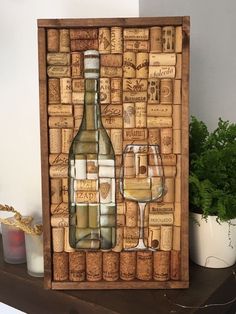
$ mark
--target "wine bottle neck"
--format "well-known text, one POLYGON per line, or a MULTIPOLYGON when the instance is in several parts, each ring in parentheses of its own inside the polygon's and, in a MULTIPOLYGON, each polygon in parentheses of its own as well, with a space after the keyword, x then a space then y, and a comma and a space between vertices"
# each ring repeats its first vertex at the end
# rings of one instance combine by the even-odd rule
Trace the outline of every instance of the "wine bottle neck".
POLYGON ((86 79, 85 81, 85 85, 84 106, 84 111, 82 124, 82 128, 88 130, 93 130, 98 129, 102 127, 101 116, 100 112, 99 99, 99 80, 97 79, 86 79))

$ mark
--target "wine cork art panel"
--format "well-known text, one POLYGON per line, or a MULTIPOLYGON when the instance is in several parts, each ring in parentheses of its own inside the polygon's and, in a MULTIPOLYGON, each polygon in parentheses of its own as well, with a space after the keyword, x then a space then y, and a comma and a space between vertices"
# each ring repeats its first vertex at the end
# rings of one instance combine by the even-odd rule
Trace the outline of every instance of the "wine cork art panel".
POLYGON ((188 119, 188 43, 189 21, 187 17, 175 18, 152 18, 128 19, 124 26, 121 19, 93 19, 87 27, 85 20, 62 20, 59 24, 52 20, 39 20, 39 45, 42 158, 44 217, 45 248, 45 286, 52 289, 155 288, 188 288, 188 220, 187 209, 188 119), (96 88, 86 79, 85 50, 96 50, 99 54, 99 77, 96 88), (101 138, 95 127, 99 114, 104 128, 110 142, 109 158, 102 157, 101 138), (73 140, 84 122, 87 130, 80 139, 80 144, 72 163, 70 157, 73 140), (97 100, 100 114, 92 108, 93 99, 87 97, 92 88, 99 96, 97 100), (73 184, 73 205, 71 201, 71 192, 73 184))

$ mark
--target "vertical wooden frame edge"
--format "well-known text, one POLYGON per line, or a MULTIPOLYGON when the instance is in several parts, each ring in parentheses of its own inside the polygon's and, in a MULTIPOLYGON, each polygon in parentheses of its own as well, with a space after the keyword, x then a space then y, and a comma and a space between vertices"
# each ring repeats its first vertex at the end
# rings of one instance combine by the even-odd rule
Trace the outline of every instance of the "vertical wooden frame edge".
POLYGON ((42 188, 43 221, 44 245, 44 286, 47 290, 51 288, 52 274, 51 249, 51 241, 50 218, 50 212, 49 179, 48 150, 48 140, 47 107, 47 86, 46 63, 46 32, 45 28, 38 28, 38 48, 39 70, 39 89, 40 111, 40 128, 41 150, 41 166, 42 188))

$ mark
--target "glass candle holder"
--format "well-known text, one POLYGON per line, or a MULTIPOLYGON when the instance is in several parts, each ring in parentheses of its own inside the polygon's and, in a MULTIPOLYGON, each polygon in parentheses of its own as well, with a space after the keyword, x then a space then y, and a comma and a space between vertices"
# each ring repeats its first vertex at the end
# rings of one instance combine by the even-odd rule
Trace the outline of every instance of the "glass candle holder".
POLYGON ((43 248, 43 234, 39 235, 33 235, 25 233, 26 256, 27 262, 27 271, 29 275, 36 277, 43 277, 44 275, 44 269, 43 248))
MULTIPOLYGON (((12 264, 19 264, 24 263, 26 262, 26 258, 25 241, 24 232, 20 229, 14 226, 9 225, 2 223, 1 224, 2 230, 3 252, 5 262, 12 264)), ((8 218, 9 221, 15 220, 13 216, 12 218, 8 218)))

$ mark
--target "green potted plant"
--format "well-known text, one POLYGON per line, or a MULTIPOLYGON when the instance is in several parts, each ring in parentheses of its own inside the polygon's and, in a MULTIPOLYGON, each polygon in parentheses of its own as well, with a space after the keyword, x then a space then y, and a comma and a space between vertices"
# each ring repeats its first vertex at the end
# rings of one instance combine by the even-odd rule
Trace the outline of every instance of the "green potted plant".
POLYGON ((236 262, 236 124, 224 121, 220 118, 218 122, 218 127, 212 132, 208 131, 206 124, 194 117, 191 117, 190 128, 190 176, 189 180, 190 190, 190 258, 196 263, 202 266, 217 268, 229 267, 236 262))

